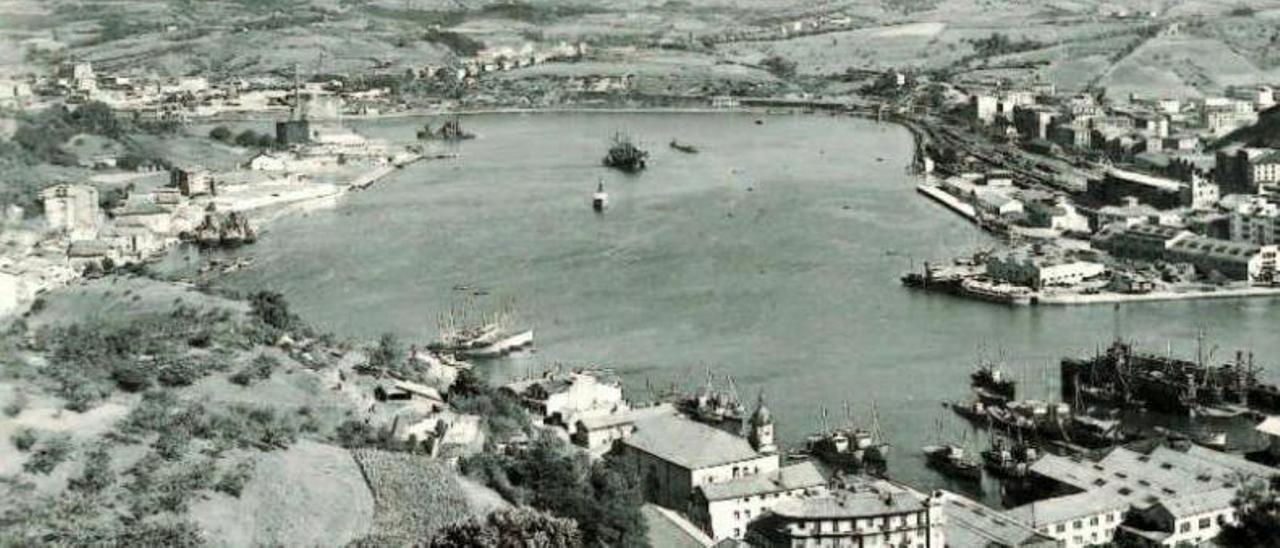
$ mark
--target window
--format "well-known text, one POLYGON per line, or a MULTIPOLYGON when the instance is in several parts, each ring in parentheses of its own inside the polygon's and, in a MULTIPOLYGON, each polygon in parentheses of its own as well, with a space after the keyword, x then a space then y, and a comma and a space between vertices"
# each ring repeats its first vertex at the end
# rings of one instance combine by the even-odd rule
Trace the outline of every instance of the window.
POLYGON ((1057 533, 1064 533, 1066 529, 1066 527, 1065 523, 1059 523, 1061 524, 1057 524, 1056 529, 1055 529, 1057 533))
POLYGON ((1190 532, 1191 528, 1191 524, 1188 520, 1188 522, 1184 522, 1179 525, 1179 533, 1185 533, 1190 532))
POLYGON ((1212 518, 1206 517, 1199 520, 1198 529, 1202 530, 1208 528, 1212 525, 1212 518))
POLYGON ((1077 520, 1073 522, 1073 529, 1077 530, 1082 528, 1083 527, 1083 523, 1081 520, 1077 520))
POLYGON ((1091 526, 1095 526, 1099 524, 1099 518, 1096 516, 1094 516, 1090 518, 1089 523, 1091 526))

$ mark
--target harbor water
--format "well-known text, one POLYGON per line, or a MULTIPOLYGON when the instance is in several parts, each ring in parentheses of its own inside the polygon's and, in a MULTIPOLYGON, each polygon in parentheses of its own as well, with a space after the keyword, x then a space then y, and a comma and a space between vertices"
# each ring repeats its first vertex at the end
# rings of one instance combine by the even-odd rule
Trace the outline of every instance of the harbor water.
MULTIPOLYGON (((283 292, 303 318, 341 335, 372 337, 387 331, 421 344, 435 338, 438 314, 470 296, 479 310, 513 299, 518 327, 536 328, 537 352, 481 366, 500 381, 558 365, 611 367, 620 373, 633 399, 646 399, 646 387, 701 386, 708 369, 718 376, 732 375, 742 400, 752 402, 761 390, 777 420, 780 439, 794 446, 818 427, 822 407, 829 409, 832 422, 841 421, 846 402, 863 421, 876 401, 888 440, 894 445, 889 474, 924 489, 949 483, 926 468, 919 448, 936 440, 940 418, 944 435, 958 441, 966 425, 941 407, 940 400, 963 398, 980 348, 994 358, 1002 349, 1007 370, 1023 380, 1024 395, 1041 398, 1055 393, 1058 358, 1092 353, 1119 333, 1149 350, 1194 356, 1196 332, 1202 327, 1223 360, 1240 348, 1255 349, 1260 363, 1280 371, 1279 311, 1272 300, 1216 300, 1079 307, 1011 308, 914 291, 898 285, 899 274, 924 260, 941 259, 991 244, 986 235, 915 191, 916 177, 907 172, 913 146, 908 131, 893 125, 824 115, 686 114, 483 114, 462 119, 478 139, 436 149, 459 158, 418 163, 387 177, 370 190, 347 195, 335 209, 277 220, 256 244, 235 252, 256 258, 253 265, 224 282, 240 289, 269 288, 283 292), (612 134, 625 131, 651 152, 648 170, 632 176, 600 166, 612 134), (611 201, 606 213, 593 213, 591 199, 601 179, 611 201), (693 155, 667 147, 673 137, 700 149, 693 155)), ((425 120, 405 118, 350 123, 361 134, 408 142, 425 120)), ((986 441, 968 433, 974 451, 986 441)))

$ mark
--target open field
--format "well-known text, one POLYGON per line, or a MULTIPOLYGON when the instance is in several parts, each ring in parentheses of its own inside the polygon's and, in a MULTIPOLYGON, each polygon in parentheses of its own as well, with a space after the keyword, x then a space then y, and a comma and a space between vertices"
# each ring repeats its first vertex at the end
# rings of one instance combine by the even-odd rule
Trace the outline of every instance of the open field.
POLYGON ((357 466, 346 449, 302 440, 288 450, 256 456, 252 478, 238 499, 224 494, 213 494, 193 505, 191 515, 210 539, 217 539, 219 545, 234 546, 281 544, 303 546, 339 546, 367 535, 373 522, 374 503, 357 466))
POLYGON ((508 505, 495 493, 471 481, 461 482, 456 472, 437 461, 418 455, 361 448, 352 452, 372 492, 375 510, 370 541, 379 544, 406 544, 429 537, 445 525, 474 516, 485 515, 508 505))

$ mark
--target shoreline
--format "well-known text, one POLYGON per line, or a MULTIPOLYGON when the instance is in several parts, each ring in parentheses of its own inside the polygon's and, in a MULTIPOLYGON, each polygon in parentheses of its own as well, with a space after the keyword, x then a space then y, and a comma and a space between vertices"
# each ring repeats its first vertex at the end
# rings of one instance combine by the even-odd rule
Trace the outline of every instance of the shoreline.
POLYGON ((1219 299, 1241 299, 1245 298, 1280 297, 1280 287, 1273 288, 1261 287, 1247 287, 1203 291, 1182 292, 1172 291, 1154 291, 1150 293, 1132 294, 1111 293, 1107 294, 1078 294, 1038 295, 1033 297, 1035 305, 1058 306, 1083 306, 1101 304, 1115 304, 1139 302, 1162 302, 1219 299))

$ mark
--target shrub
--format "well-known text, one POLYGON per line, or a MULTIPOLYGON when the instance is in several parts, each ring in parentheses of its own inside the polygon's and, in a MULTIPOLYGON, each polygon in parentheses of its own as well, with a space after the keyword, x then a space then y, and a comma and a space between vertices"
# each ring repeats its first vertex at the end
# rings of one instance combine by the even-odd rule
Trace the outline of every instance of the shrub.
POLYGON ((279 361, 275 357, 264 354, 260 354, 253 359, 246 367, 233 374, 230 378, 231 382, 244 386, 247 386, 255 382, 269 379, 274 371, 280 366, 279 361))
POLYGON ((34 429, 26 427, 18 428, 11 436, 10 440, 17 449, 25 452, 32 448, 36 443, 38 436, 34 429))
POLYGON ((38 450, 33 453, 23 466, 24 471, 35 474, 48 474, 68 457, 73 447, 70 437, 63 434, 48 438, 43 442, 38 450))
POLYGON ((214 487, 214 490, 239 498, 245 485, 252 476, 254 466, 251 461, 241 461, 222 473, 214 487))
POLYGON ((235 144, 239 146, 249 148, 258 146, 259 141, 259 137, 257 133, 251 130, 244 130, 235 137, 235 144))
POLYGON ((95 494, 104 490, 116 480, 111 469, 111 458, 106 444, 100 444, 87 454, 84 466, 80 474, 69 481, 68 488, 74 491, 90 494, 95 494))
POLYGON ((582 537, 575 522, 570 519, 558 518, 548 513, 522 508, 492 512, 485 517, 475 517, 443 527, 427 544, 432 548, 459 548, 477 546, 512 548, 532 546, 566 548, 583 546, 582 537))
POLYGON ((210 130, 209 137, 212 139, 223 142, 228 142, 232 137, 232 132, 226 125, 220 125, 210 130))
POLYGON ((252 296, 250 300, 251 313, 267 325, 280 330, 290 329, 294 324, 297 318, 289 311, 289 306, 283 295, 277 292, 261 291, 252 296))

